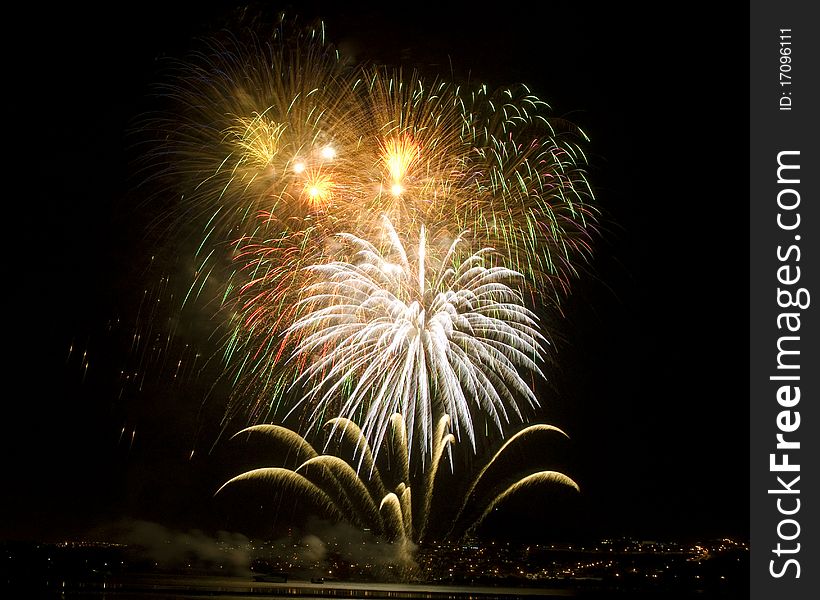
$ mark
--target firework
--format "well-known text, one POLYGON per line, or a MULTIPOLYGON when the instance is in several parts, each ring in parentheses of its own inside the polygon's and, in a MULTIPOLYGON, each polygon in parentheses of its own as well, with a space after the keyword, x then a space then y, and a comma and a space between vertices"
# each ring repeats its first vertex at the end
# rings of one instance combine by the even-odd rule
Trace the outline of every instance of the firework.
MULTIPOLYGON (((449 416, 443 415, 437 424, 434 445, 437 450, 418 477, 419 490, 410 474, 408 456, 406 423, 398 413, 391 416, 390 454, 402 463, 389 470, 394 479, 387 487, 376 463, 369 463, 369 468, 362 468, 362 458, 366 455, 372 460, 372 451, 360 428, 351 420, 338 418, 325 424, 328 435, 324 448, 343 438, 354 446, 351 463, 333 454, 318 454, 303 437, 284 428, 273 428, 263 425, 246 428, 233 436, 261 435, 274 441, 291 444, 299 465, 292 469, 281 467, 260 468, 242 473, 230 479, 217 490, 216 495, 245 482, 258 482, 303 498, 323 516, 336 520, 343 519, 359 527, 368 529, 393 542, 405 543, 422 541, 431 536, 428 526, 438 470, 455 438, 449 431, 449 416)), ((491 464, 505 455, 510 446, 538 432, 561 431, 549 425, 534 425, 526 428, 508 441, 479 473, 469 486, 460 509, 446 532, 435 531, 431 534, 438 539, 457 539, 476 530, 491 512, 517 493, 534 486, 563 486, 579 491, 578 486, 571 478, 557 471, 538 471, 516 476, 511 484, 506 480, 499 485, 490 486, 483 494, 477 492, 491 464), (478 504, 480 512, 471 516, 463 509, 470 504, 478 504)), ((452 492, 448 491, 447 505, 452 507, 452 492)))
MULTIPOLYGON (((318 372, 305 361, 315 348, 299 347, 300 369, 285 364, 299 336, 305 336, 306 314, 315 303, 304 302, 304 290, 316 285, 322 269, 304 268, 339 261, 345 234, 372 241, 381 234, 383 214, 403 236, 433 226, 441 239, 454 239, 465 230, 476 248, 492 248, 517 277, 519 286, 545 306, 557 305, 589 255, 596 222, 593 196, 585 175, 584 133, 573 124, 552 115, 549 106, 523 85, 494 91, 483 85, 465 85, 415 73, 348 63, 326 39, 323 25, 300 30, 283 21, 270 39, 226 37, 214 39, 187 60, 174 65, 161 91, 171 104, 169 112, 149 123, 158 140, 154 176, 165 189, 176 189, 179 200, 172 211, 175 235, 191 229, 199 230, 193 279, 185 302, 209 289, 206 302, 223 306, 216 326, 224 342, 223 357, 237 390, 228 418, 244 413, 255 422, 275 414, 297 372, 311 371, 302 381, 314 380, 318 372)), ((444 399, 444 408, 453 418, 456 432, 472 434, 460 387, 444 399)), ((499 423, 506 421, 504 405, 516 411, 517 403, 479 391, 481 407, 499 423)), ((418 421, 428 451, 434 414, 405 409, 400 411, 412 422, 418 421)), ((533 401, 510 373, 504 385, 533 401)), ((342 414, 353 416, 353 404, 362 404, 361 394, 342 414)), ((362 426, 372 431, 376 415, 362 426)), ((425 370, 440 381, 444 374, 425 370)), ((526 364, 516 353, 515 365, 526 364)), ((536 352, 522 352, 534 360, 536 352)))
POLYGON ((410 449, 417 435, 423 460, 434 452, 434 423, 444 414, 450 415, 457 438, 465 434, 475 448, 474 412, 486 415, 501 432, 512 414, 523 420, 520 402, 532 407, 538 406, 537 398, 519 371, 542 375, 538 366, 546 339, 538 332, 536 316, 523 305, 523 297, 516 287, 523 275, 493 263, 490 249, 461 253, 462 237, 455 238, 442 254, 435 238, 429 240, 423 225, 414 247, 407 249, 389 220, 384 219, 384 251, 368 241, 349 234, 344 236, 354 259, 310 266, 317 280, 305 292, 302 315, 286 330, 298 340, 290 362, 305 366, 291 386, 304 391, 292 410, 304 403, 312 407, 310 421, 324 420, 328 412, 361 421, 364 433, 377 453, 387 432, 391 414, 398 413, 406 420, 410 449))
MULTIPOLYGON (((452 447, 462 440, 474 455, 494 442, 481 440, 528 420, 540 405, 536 392, 549 342, 532 307, 547 314, 559 307, 592 251, 597 215, 586 174, 585 133, 573 124, 552 115, 550 107, 523 85, 497 90, 389 68, 351 64, 325 39, 324 26, 292 30, 284 21, 270 38, 221 36, 172 68, 162 92, 170 108, 147 128, 156 133, 152 180, 173 203, 163 214, 172 237, 192 241, 193 269, 183 307, 200 301, 216 319, 214 326, 232 393, 223 426, 240 416, 255 422, 293 417, 303 434, 279 425, 256 425, 241 431, 283 444, 295 465, 253 469, 228 480, 217 493, 257 481, 307 501, 316 512, 403 543, 469 534, 508 499, 533 486, 556 485, 579 489, 574 480, 556 471, 535 471, 499 481, 492 476, 510 447, 538 434, 563 431, 548 425, 531 425, 509 439, 474 477, 459 502, 447 502, 453 513, 445 533, 435 530, 436 481, 443 462, 452 462, 452 447), (328 436, 321 452, 305 440, 306 430, 328 436)), ((173 253, 186 246, 173 240, 173 253)))
POLYGON ((173 226, 188 221, 203 227, 203 238, 207 243, 234 241, 258 228, 256 221, 259 211, 274 212, 284 223, 290 216, 301 220, 310 210, 304 192, 308 163, 315 173, 329 160, 321 151, 332 143, 330 132, 344 129, 333 120, 346 118, 344 91, 350 86, 336 81, 345 75, 333 47, 325 43, 322 28, 290 29, 284 21, 267 42, 250 33, 242 40, 228 33, 212 37, 186 59, 170 62, 157 93, 168 105, 145 121, 141 129, 154 133, 148 158, 151 176, 180 194, 173 213, 167 217, 173 226))

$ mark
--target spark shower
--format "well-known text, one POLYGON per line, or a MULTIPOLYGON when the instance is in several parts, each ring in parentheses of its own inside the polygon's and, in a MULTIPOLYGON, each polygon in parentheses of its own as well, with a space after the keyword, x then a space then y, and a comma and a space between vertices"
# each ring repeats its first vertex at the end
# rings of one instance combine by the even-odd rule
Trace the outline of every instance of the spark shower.
POLYGON ((536 384, 550 375, 545 366, 551 332, 544 330, 543 316, 556 317, 574 279, 586 270, 598 222, 593 194, 586 177, 585 132, 558 116, 523 84, 501 89, 381 65, 354 64, 327 41, 323 24, 303 29, 284 19, 270 36, 221 34, 205 42, 201 50, 173 64, 159 91, 169 107, 145 124, 155 138, 148 157, 153 179, 177 197, 163 219, 170 239, 196 231, 195 268, 183 306, 217 305, 213 328, 221 340, 220 365, 232 388, 223 426, 287 441, 301 458, 298 466, 257 469, 234 477, 219 492, 252 478, 313 499, 328 515, 373 529, 390 539, 424 540, 437 470, 456 444, 465 440, 472 452, 483 451, 492 444, 476 445, 477 438, 508 439, 475 477, 449 535, 472 529, 511 494, 535 484, 554 483, 579 488, 571 478, 554 471, 534 471, 495 493, 464 523, 484 473, 514 440, 519 445, 537 431, 562 431, 549 425, 524 425, 540 415, 536 384), (327 451, 333 437, 349 437, 356 449, 349 461, 327 451), (387 474, 375 466, 382 450, 395 457, 387 474), (328 437, 320 452, 306 439, 328 437), (288 417, 299 420, 295 428, 282 425, 288 417))

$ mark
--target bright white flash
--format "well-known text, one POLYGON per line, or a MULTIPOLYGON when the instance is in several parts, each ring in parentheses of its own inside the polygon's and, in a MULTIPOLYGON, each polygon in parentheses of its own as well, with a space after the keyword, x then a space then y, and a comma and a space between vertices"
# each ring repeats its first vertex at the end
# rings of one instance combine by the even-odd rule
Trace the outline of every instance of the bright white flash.
POLYGON ((436 419, 450 414, 455 435, 466 434, 475 448, 474 414, 483 413, 500 429, 510 420, 509 410, 522 419, 520 399, 535 407, 539 403, 520 371, 542 374, 538 366, 546 340, 539 334, 535 315, 523 305, 523 296, 512 286, 524 279, 519 272, 492 264, 490 248, 469 254, 460 252, 463 241, 458 237, 444 253, 429 241, 422 227, 414 253, 409 255, 391 223, 385 218, 388 247, 384 252, 371 243, 351 234, 340 235, 357 250, 354 262, 337 261, 308 267, 319 281, 308 288, 301 303, 302 314, 287 331, 299 340, 291 360, 307 365, 291 389, 306 389, 299 403, 313 406, 312 421, 319 422, 327 412, 357 420, 377 453, 393 413, 401 414, 407 423, 409 444, 415 434, 425 456, 431 456, 436 419))

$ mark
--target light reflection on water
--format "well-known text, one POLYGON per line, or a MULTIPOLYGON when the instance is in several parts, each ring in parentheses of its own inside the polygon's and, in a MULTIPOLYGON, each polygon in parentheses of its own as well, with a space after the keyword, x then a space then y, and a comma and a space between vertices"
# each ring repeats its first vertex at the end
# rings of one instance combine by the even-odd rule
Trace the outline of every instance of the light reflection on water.
POLYGON ((206 576, 152 576, 113 577, 105 581, 60 583, 57 590, 60 598, 94 598, 100 600, 164 599, 173 600, 213 597, 225 600, 256 598, 299 598, 303 600, 320 600, 326 598, 338 598, 370 600, 385 599, 430 600, 512 600, 517 598, 574 596, 573 591, 529 588, 472 587, 447 585, 337 582, 321 584, 306 582, 271 583, 254 581, 249 579, 206 576))

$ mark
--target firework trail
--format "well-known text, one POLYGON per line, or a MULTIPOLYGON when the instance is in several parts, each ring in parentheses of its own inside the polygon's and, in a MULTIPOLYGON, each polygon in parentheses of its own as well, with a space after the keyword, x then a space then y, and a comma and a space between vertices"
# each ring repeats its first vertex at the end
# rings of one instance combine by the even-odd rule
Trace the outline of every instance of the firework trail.
POLYGON ((336 502, 323 490, 304 476, 292 470, 278 467, 268 467, 252 470, 237 476, 225 483, 223 487, 244 480, 261 481, 276 485, 290 493, 303 496, 315 502, 320 511, 325 512, 332 518, 341 519, 345 517, 340 511, 336 502))
POLYGON ((476 528, 480 526, 489 514, 499 505, 513 495, 523 490, 536 485, 548 483, 555 483, 567 486, 579 491, 581 490, 576 483, 569 477, 559 472, 553 471, 541 471, 524 477, 508 487, 489 502, 486 506, 481 514, 467 530, 468 535, 474 532, 476 528))
POLYGON ((509 438, 477 474, 468 488, 465 494, 462 502, 452 522, 452 526, 448 535, 452 534, 460 523, 463 515, 479 484, 483 482, 486 474, 499 460, 505 456, 509 447, 513 445, 522 443, 534 435, 540 433, 550 433, 555 432, 560 434, 567 438, 569 437, 564 431, 554 426, 546 424, 535 424, 526 427, 509 438))
MULTIPOLYGON (((409 478, 384 486, 378 468, 356 471, 352 464, 333 454, 319 454, 314 450, 306 453, 302 450, 311 445, 295 432, 285 437, 284 431, 256 426, 241 431, 233 437, 249 432, 263 434, 279 444, 286 439, 295 445, 294 451, 302 455, 316 454, 293 469, 274 467, 251 470, 231 478, 217 490, 216 495, 245 482, 253 481, 271 486, 298 497, 303 497, 324 516, 336 520, 343 519, 372 531, 390 541, 404 543, 423 541, 429 537, 428 525, 438 470, 445 455, 444 450, 454 443, 454 437, 449 431, 449 418, 445 415, 437 425, 435 446, 438 450, 418 478, 421 489, 413 496, 414 480, 409 478), (378 475, 379 486, 367 485, 378 475), (414 505, 413 498, 422 499, 414 505)), ((578 486, 571 478, 557 471, 536 471, 516 478, 512 485, 504 485, 500 491, 491 489, 483 505, 484 509, 478 517, 465 521, 462 508, 446 532, 433 531, 437 539, 454 538, 471 534, 486 518, 488 514, 510 497, 526 489, 541 485, 549 487, 556 484, 577 490, 578 486)), ((410 452, 406 445, 406 424, 400 414, 394 414, 390 419, 392 434, 388 439, 393 457, 408 457, 410 452)), ((327 422, 324 427, 330 431, 327 446, 338 426, 350 426, 357 450, 353 455, 353 465, 363 452, 372 453, 361 431, 353 422, 327 422)), ((471 497, 486 471, 485 466, 469 486, 464 503, 471 497)), ((389 474, 410 475, 409 462, 390 470, 389 474)), ((517 434, 525 437, 537 427, 556 429, 546 425, 537 425, 517 434)), ((503 456, 509 447, 507 442, 494 456, 491 462, 503 456)), ((448 490, 447 504, 452 506, 452 490, 448 490)))

